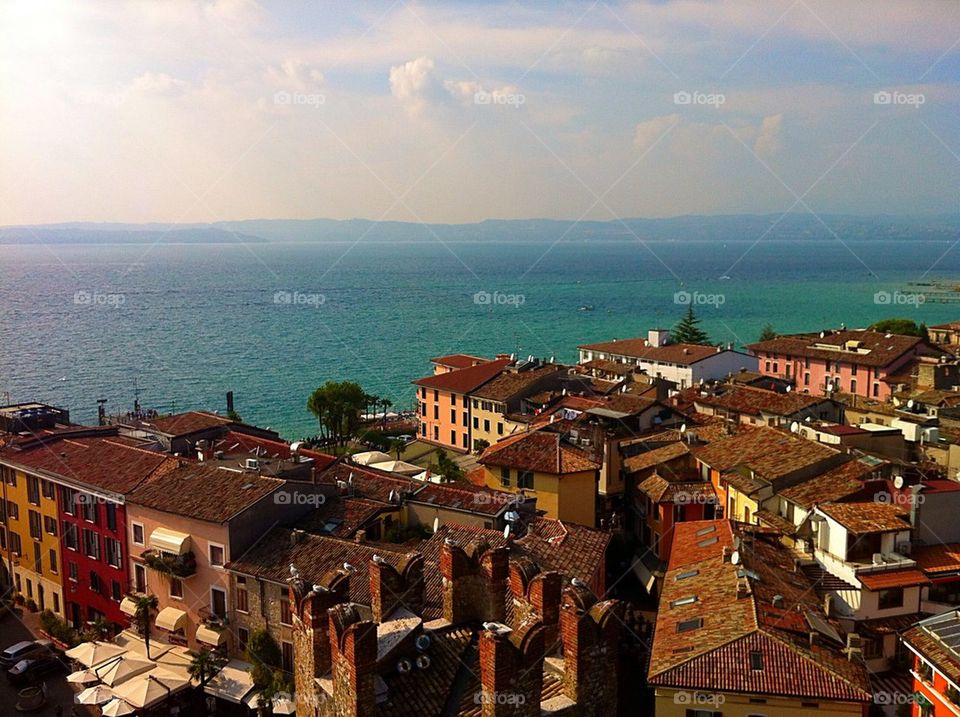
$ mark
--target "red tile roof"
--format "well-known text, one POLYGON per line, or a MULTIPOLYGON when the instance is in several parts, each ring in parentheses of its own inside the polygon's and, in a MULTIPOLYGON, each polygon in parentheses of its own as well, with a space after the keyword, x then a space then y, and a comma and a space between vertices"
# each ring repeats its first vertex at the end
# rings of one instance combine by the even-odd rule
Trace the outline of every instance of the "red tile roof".
POLYGON ((489 361, 490 359, 460 353, 431 358, 429 362, 449 368, 456 369, 466 368, 476 364, 489 361))
POLYGON ((526 470, 557 475, 596 470, 601 466, 584 451, 567 443, 559 433, 548 431, 531 431, 506 438, 486 448, 479 459, 480 464, 492 466, 505 466, 521 470, 526 470))
POLYGON ((210 412, 200 411, 191 411, 155 419, 143 423, 162 433, 173 436, 181 436, 204 430, 237 423, 230 419, 210 412))
POLYGON ((129 502, 157 510, 212 523, 224 523, 285 485, 286 481, 260 476, 253 472, 230 470, 202 463, 187 463, 143 483, 128 495, 129 502))
POLYGON ((831 635, 841 635, 839 627, 823 614, 819 599, 806 575, 793 569, 793 556, 771 535, 725 521, 693 521, 675 525, 671 557, 663 585, 647 681, 652 685, 704 691, 775 695, 821 701, 869 702, 872 698, 867 673, 862 662, 848 660, 831 635), (728 557, 734 546, 735 531, 740 543, 740 563, 734 564, 728 557), (819 639, 811 646, 809 632, 818 631, 819 639), (760 669, 754 669, 754 660, 759 660, 760 669), (829 633, 819 633, 824 624, 829 633), (693 629, 679 630, 681 624, 693 629))
POLYGON ((818 506, 819 510, 842 525, 849 531, 858 535, 871 533, 910 530, 911 526, 903 517, 909 514, 909 508, 900 505, 878 502, 851 502, 849 503, 823 503, 818 506))
POLYGON ((715 441, 695 452, 696 458, 713 469, 723 472, 738 466, 747 467, 766 480, 771 480, 832 459, 842 461, 842 453, 825 445, 810 441, 788 432, 766 427, 758 427, 750 430, 742 431, 734 436, 715 441))
POLYGON ((922 571, 915 569, 903 569, 879 572, 861 572, 856 575, 863 586, 872 591, 876 591, 890 588, 905 587, 928 584, 929 580, 922 571))
POLYGON ((757 416, 763 413, 787 417, 810 410, 821 404, 830 402, 829 398, 813 396, 796 392, 781 393, 751 386, 733 385, 719 389, 723 391, 719 395, 695 388, 689 390, 692 400, 698 407, 702 405, 735 413, 757 416))
POLYGON ((755 353, 778 354, 789 358, 804 357, 851 363, 864 366, 885 367, 916 347, 922 340, 917 337, 885 334, 878 332, 862 330, 847 330, 827 334, 822 338, 815 334, 804 334, 780 337, 747 345, 748 349, 755 353), (860 342, 859 350, 844 350, 848 342, 860 342))
POLYGON ((910 557, 916 561, 917 567, 924 571, 928 576, 944 573, 960 572, 960 543, 951 543, 949 544, 933 544, 914 547, 910 557))
POLYGON ((864 482, 876 474, 879 467, 859 460, 850 460, 811 479, 779 491, 782 497, 805 509, 810 509, 815 503, 837 501, 861 490, 864 486, 864 482))
POLYGON ((511 363, 511 359, 497 359, 476 365, 418 379, 412 382, 416 385, 432 389, 447 391, 460 394, 469 393, 498 375, 505 367, 511 363))
POLYGON ((295 527, 309 532, 345 538, 353 537, 359 529, 363 528, 380 513, 391 508, 382 503, 362 498, 336 496, 328 499, 314 511, 297 522, 295 527))
MULTIPOLYGON (((223 450, 225 455, 229 455, 259 452, 263 455, 282 460, 289 460, 291 456, 290 444, 283 441, 277 441, 236 431, 229 431, 214 442, 214 450, 223 450)), ((329 466, 336 460, 335 456, 318 451, 304 448, 300 450, 300 455, 313 459, 316 469, 320 470, 329 466)))
POLYGON ((67 481, 119 494, 126 494, 148 478, 160 475, 177 467, 179 460, 168 455, 132 446, 127 442, 116 438, 94 436, 80 437, 69 437, 62 435, 55 435, 17 447, 7 448, 2 454, 3 458, 27 470, 55 475, 67 481))
POLYGON ((512 372, 508 371, 501 373, 471 393, 472 397, 504 402, 511 398, 528 390, 538 382, 552 375, 560 374, 566 368, 553 364, 548 365, 520 372, 512 372))
POLYGON ((689 365, 699 362, 721 351, 717 347, 693 344, 675 343, 657 347, 647 345, 647 338, 632 338, 578 346, 578 349, 625 356, 632 358, 655 362, 689 365))
POLYGON ((960 624, 960 612, 953 610, 945 613, 925 619, 900 635, 903 642, 913 648, 954 683, 960 682, 960 650, 950 646, 941 638, 942 634, 955 635, 960 624))

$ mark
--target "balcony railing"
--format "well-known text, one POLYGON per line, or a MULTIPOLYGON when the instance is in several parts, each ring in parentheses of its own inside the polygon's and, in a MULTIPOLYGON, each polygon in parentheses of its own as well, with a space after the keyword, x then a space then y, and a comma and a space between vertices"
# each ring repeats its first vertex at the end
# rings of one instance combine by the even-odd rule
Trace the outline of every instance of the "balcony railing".
POLYGON ((192 552, 187 552, 180 555, 176 555, 154 550, 148 550, 143 552, 141 556, 146 566, 153 570, 179 578, 188 578, 196 573, 196 561, 192 552))

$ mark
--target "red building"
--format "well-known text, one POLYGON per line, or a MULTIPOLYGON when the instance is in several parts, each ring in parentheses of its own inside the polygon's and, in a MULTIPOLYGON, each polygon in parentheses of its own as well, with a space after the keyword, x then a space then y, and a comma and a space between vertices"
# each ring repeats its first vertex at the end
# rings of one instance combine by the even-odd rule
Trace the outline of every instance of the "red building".
POLYGON ((914 717, 954 717, 960 710, 960 615, 956 609, 925 619, 906 631, 901 638, 912 657, 911 670, 913 678, 913 693, 910 697, 911 707, 910 715, 914 717))
POLYGON ((179 461, 171 456, 135 447, 128 439, 117 437, 115 429, 95 429, 42 436, 20 444, 6 455, 17 467, 57 485, 58 519, 65 616, 76 627, 99 618, 126 626, 130 619, 119 610, 121 601, 131 590, 126 522, 125 495, 149 478, 176 467, 179 461))

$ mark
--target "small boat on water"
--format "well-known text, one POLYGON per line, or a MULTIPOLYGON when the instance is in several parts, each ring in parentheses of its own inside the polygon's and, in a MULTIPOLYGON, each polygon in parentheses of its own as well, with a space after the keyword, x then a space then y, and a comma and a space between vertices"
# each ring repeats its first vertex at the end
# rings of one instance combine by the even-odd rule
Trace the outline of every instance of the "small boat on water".
POLYGON ((582 312, 593 311, 595 306, 591 305, 581 305, 578 310, 582 312))

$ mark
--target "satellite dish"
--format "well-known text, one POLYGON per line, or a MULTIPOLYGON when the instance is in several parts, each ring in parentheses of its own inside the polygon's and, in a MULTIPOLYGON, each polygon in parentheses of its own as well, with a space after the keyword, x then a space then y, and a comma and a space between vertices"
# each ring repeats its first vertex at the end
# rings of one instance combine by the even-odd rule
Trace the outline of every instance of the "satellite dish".
POLYGON ((913 409, 915 404, 914 400, 913 399, 909 399, 907 403, 907 407, 910 409, 913 409))
POLYGON ((741 557, 739 551, 735 549, 731 556, 731 562, 734 566, 740 564, 741 557))
POLYGON ((508 523, 504 528, 503 535, 504 539, 508 539, 510 535, 511 527, 508 523))
POLYGON ((785 389, 785 393, 787 393, 791 392, 792 388, 792 386, 788 385, 785 389))
POLYGON ((795 421, 791 423, 790 427, 790 431, 795 434, 799 432, 800 425, 799 422, 795 421))
POLYGON ((679 432, 682 434, 686 432, 687 430, 687 425, 688 424, 684 423, 679 427, 679 432))
POLYGON ((904 485, 904 480, 902 476, 896 476, 893 483, 895 488, 898 490, 902 489, 904 485))
POLYGON ((440 526, 440 521, 439 517, 435 517, 435 519, 433 523, 433 531, 435 534, 438 530, 440 526))

